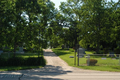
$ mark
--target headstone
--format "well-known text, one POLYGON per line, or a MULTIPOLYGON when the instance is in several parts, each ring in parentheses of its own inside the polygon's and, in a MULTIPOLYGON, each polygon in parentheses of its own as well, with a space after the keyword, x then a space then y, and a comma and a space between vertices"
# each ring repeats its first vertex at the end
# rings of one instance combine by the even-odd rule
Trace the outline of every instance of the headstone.
POLYGON ((0 56, 1 54, 2 52, 3 54, 3 50, 0 50, 0 56))
POLYGON ((5 46, 4 49, 11 49, 9 47, 5 46))
POLYGON ((112 60, 116 60, 116 58, 112 58, 112 60))
POLYGON ((74 58, 74 56, 69 56, 69 58, 74 58))
POLYGON ((19 47, 19 51, 15 52, 18 53, 24 53, 23 48, 24 47, 19 47))
POLYGON ((109 52, 109 57, 115 57, 114 52, 109 52))
POLYGON ((90 58, 90 56, 85 56, 85 58, 90 58))
MULTIPOLYGON (((77 51, 77 52, 79 55, 79 58, 84 57, 84 55, 85 53, 86 55, 85 50, 84 48, 79 48, 77 51)), ((77 55, 77 56, 78 56, 78 55, 77 55)))
POLYGON ((64 43, 62 46, 62 49, 64 49, 64 43))
POLYGON ((101 58, 102 60, 106 60, 106 58, 101 58))
POLYGON ((67 49, 69 50, 69 45, 67 49))

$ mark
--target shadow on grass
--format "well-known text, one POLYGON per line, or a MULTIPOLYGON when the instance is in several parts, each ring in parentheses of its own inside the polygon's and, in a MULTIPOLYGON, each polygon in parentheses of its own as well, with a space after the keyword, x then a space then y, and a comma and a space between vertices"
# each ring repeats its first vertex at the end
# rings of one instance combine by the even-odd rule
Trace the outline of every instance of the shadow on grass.
POLYGON ((72 52, 70 50, 62 49, 57 49, 55 48, 51 50, 58 56, 63 55, 70 54, 72 52))
POLYGON ((49 56, 56 57, 57 55, 52 52, 44 52, 44 56, 49 56))
POLYGON ((45 67, 43 66, 8 66, 10 67, 6 66, 4 67, 0 67, 0 72, 5 71, 12 71, 23 70, 36 68, 45 67))

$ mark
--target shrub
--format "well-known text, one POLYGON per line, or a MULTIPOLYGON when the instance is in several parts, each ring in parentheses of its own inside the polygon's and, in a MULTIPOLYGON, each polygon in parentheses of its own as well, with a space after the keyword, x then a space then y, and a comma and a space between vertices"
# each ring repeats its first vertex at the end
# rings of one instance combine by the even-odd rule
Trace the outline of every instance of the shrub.
POLYGON ((109 52, 108 48, 104 48, 103 51, 104 54, 108 54, 109 52))
POLYGON ((13 49, 3 49, 3 52, 13 52, 13 49))
POLYGON ((6 66, 7 66, 7 59, 5 58, 0 57, 0 66, 3 66, 1 67, 6 66))
POLYGON ((31 57, 27 58, 19 57, 12 57, 7 59, 5 58, 0 58, 0 67, 3 66, 1 67, 8 66, 45 66, 46 62, 43 57, 38 57, 40 58, 36 57, 31 57))
MULTIPOLYGON (((94 66, 98 61, 95 59, 90 59, 89 61, 89 65, 94 66)), ((86 62, 88 63, 88 59, 86 62)))
POLYGON ((37 65, 36 66, 40 65, 39 59, 34 57, 31 57, 26 60, 26 65, 31 66, 37 65))
POLYGON ((118 58, 120 53, 120 48, 116 48, 114 50, 116 55, 117 55, 118 58))
POLYGON ((120 54, 120 48, 115 48, 115 52, 116 54, 120 54))
POLYGON ((37 58, 39 57, 30 57, 28 58, 27 59, 25 63, 25 65, 30 66, 39 66, 40 65, 45 66, 46 62, 44 58, 42 57, 37 58))
POLYGON ((25 63, 25 58, 19 57, 12 57, 8 59, 7 62, 8 66, 23 66, 25 63))

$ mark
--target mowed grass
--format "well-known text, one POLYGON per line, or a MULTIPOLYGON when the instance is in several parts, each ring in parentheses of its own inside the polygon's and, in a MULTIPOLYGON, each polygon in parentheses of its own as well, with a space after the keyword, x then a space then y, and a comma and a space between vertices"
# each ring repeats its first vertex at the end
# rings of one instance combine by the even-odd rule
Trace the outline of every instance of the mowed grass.
MULTIPOLYGON (((22 70, 29 69, 40 68, 44 66, 11 66, 7 67, 9 66, 3 67, 0 66, 0 71, 5 71, 18 70, 22 70)), ((16 57, 21 57, 25 58, 34 57, 38 57, 38 54, 36 53, 25 53, 23 54, 16 54, 16 57)), ((0 56, 6 58, 12 57, 13 55, 13 53, 2 53, 0 56)))
POLYGON ((9 67, 5 66, 7 67, 0 67, 0 71, 11 71, 15 70, 13 71, 22 70, 29 69, 40 68, 44 66, 13 66, 9 67))
MULTIPOLYGON (((16 52, 16 57, 22 57, 26 58, 31 57, 38 57, 38 54, 36 53, 30 53, 18 54, 16 52)), ((6 58, 12 57, 13 55, 13 53, 2 53, 0 56, 6 58)))
MULTIPOLYGON (((52 51, 56 53, 56 55, 57 55, 66 62, 67 62, 69 66, 78 67, 79 68, 93 70, 105 71, 120 72, 119 59, 112 58, 110 57, 106 57, 106 59, 101 59, 104 57, 98 56, 91 56, 91 59, 97 59, 98 61, 96 65, 94 66, 87 66, 86 62, 87 58, 84 57, 79 59, 80 64, 79 62, 80 66, 76 66, 77 64, 77 59, 78 59, 76 56, 76 65, 74 65, 74 58, 69 58, 70 56, 74 56, 75 53, 73 49, 65 50, 63 50, 59 48, 55 48, 51 50, 54 50, 52 51)), ((86 54, 92 54, 95 52, 93 51, 86 51, 86 54)))

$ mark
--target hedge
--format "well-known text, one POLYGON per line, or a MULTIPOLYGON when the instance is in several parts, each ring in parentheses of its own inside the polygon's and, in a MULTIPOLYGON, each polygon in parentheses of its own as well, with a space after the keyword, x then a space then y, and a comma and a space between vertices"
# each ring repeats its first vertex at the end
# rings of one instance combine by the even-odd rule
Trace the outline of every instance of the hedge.
POLYGON ((44 66, 46 62, 44 58, 42 57, 37 58, 39 57, 31 57, 27 58, 19 57, 12 57, 7 59, 5 58, 1 58, 0 56, 0 65, 1 67, 8 66, 44 66))

